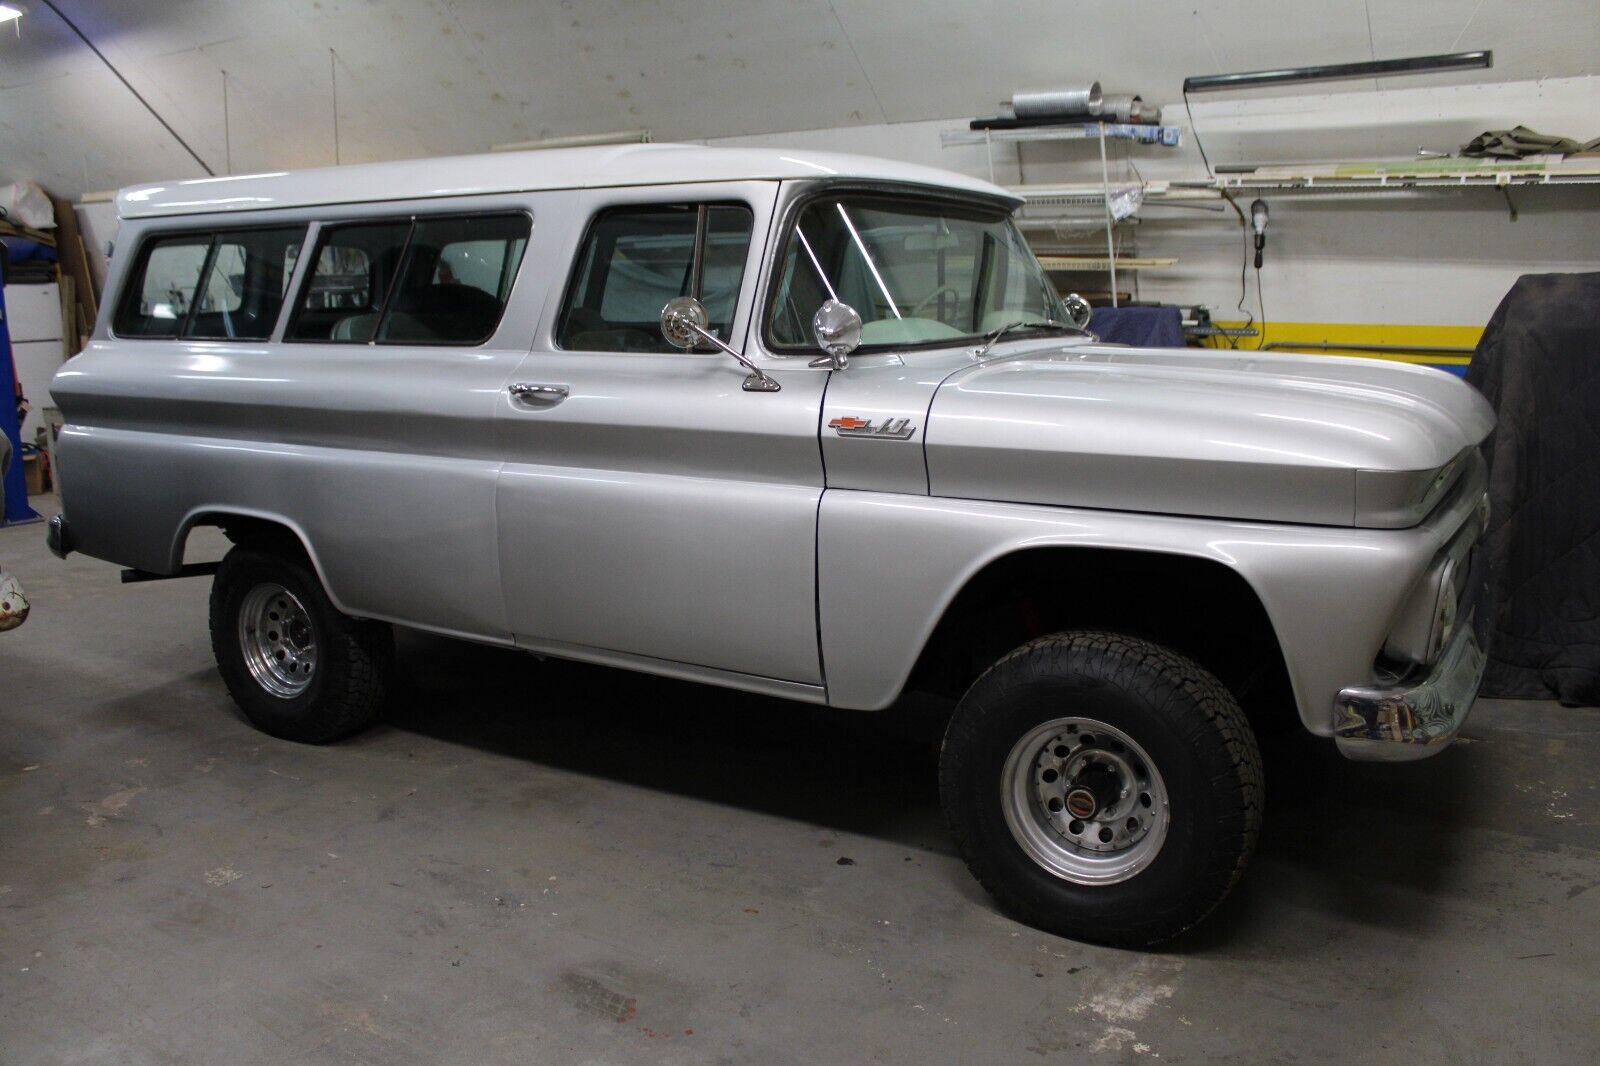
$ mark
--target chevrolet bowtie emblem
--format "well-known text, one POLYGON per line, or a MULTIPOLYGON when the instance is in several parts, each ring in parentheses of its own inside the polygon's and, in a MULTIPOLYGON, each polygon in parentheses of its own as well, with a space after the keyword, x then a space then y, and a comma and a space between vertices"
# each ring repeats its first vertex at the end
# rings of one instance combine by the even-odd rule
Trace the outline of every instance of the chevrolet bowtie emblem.
POLYGON ((852 416, 833 418, 828 424, 840 436, 899 441, 909 440, 916 433, 916 428, 908 418, 889 418, 876 425, 870 420, 852 416))

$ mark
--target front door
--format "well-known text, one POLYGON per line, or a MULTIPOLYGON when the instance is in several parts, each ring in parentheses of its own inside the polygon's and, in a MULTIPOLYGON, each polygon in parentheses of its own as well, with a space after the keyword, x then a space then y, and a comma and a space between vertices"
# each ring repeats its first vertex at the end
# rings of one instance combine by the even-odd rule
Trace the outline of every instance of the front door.
POLYGON ((755 312, 753 291, 776 192, 775 183, 749 182, 678 190, 602 190, 573 197, 580 210, 567 241, 569 276, 557 285, 532 351, 513 375, 499 408, 506 459, 497 491, 502 576, 509 624, 518 642, 534 649, 614 654, 729 672, 802 685, 821 685, 815 595, 816 518, 824 481, 816 428, 827 372, 798 366, 772 371, 783 387, 777 392, 744 391, 745 371, 724 352, 675 350, 662 339, 657 319, 668 298, 693 294, 705 304, 713 332, 740 348, 755 312))

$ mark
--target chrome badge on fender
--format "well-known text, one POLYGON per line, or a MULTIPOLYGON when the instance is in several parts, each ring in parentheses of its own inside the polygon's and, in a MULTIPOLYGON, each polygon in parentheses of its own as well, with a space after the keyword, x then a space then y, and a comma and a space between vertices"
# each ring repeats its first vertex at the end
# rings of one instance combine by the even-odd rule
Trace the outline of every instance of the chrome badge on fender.
POLYGON ((908 418, 888 418, 875 425, 871 420, 850 416, 833 418, 828 424, 839 436, 901 441, 908 440, 916 433, 916 427, 908 418))

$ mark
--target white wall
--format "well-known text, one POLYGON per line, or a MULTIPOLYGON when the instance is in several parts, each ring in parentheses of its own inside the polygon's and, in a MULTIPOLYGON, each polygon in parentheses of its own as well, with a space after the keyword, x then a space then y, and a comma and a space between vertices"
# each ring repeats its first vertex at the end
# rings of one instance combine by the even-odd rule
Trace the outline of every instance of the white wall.
MULTIPOLYGON (((62 0, 63 8, 219 173, 323 165, 335 161, 330 47, 338 51, 340 157, 347 162, 479 151, 497 142, 643 126, 660 138, 825 146, 928 162, 986 176, 982 148, 940 149, 937 131, 993 111, 1014 89, 1099 79, 1108 91, 1138 91, 1167 107, 1167 121, 1187 126, 1177 91, 1184 75, 1493 47, 1494 69, 1345 84, 1272 99, 1258 92, 1198 98, 1193 113, 1213 162, 1408 156, 1420 146, 1449 151, 1480 130, 1522 124, 1586 139, 1600 134, 1600 38, 1595 0, 1300 0, 1232 0, 1224 4, 1153 0, 1113 8, 1038 0, 976 5, 969 0, 688 0, 665 5, 618 0, 261 0, 248 4, 62 0)), ((1600 268, 1600 185, 1581 189, 1516 191, 1521 220, 1513 224, 1495 192, 1340 201, 1275 196, 1263 285, 1273 321, 1481 324, 1520 272, 1600 268)), ((34 177, 60 196, 200 173, 198 167, 46 8, 32 4, 18 29, 0 34, 0 181, 34 177)), ((1239 233, 1226 216, 1151 208, 1125 235, 1128 251, 1180 256, 1176 269, 1141 275, 1141 296, 1209 304, 1225 316, 1238 300, 1239 233)), ((1023 168, 1029 181, 1081 181, 1097 176, 1092 144, 1028 145, 1023 168)), ((1118 146, 1118 169, 1134 159, 1148 178, 1203 176, 1188 130, 1181 150, 1118 146)), ((1016 181, 1016 153, 999 151, 999 180, 1016 181)), ((95 248, 110 235, 97 217, 85 238, 95 248)))
MULTIPOLYGON (((1170 0, 1091 4, 1044 0, 673 0, 256 0, 228 3, 163 0, 56 0, 62 9, 218 174, 315 166, 335 162, 333 69, 337 68, 339 156, 346 163, 478 151, 494 143, 643 126, 663 140, 759 134, 809 127, 867 126, 989 113, 1014 89, 1099 79, 1108 91, 1133 91, 1170 106, 1185 75, 1494 48, 1495 69, 1430 76, 1409 84, 1464 86, 1578 76, 1600 71, 1596 0, 1230 0, 1218 3, 1170 0)), ((63 198, 139 182, 199 176, 200 168, 84 45, 43 4, 23 4, 28 14, 0 32, 0 182, 32 177, 63 198)), ((1361 101, 1375 86, 1369 81, 1335 85, 1359 113, 1344 152, 1365 153, 1381 112, 1361 101)), ((1593 126, 1594 112, 1561 123, 1593 126)))
MULTIPOLYGON (((1330 196, 1267 196, 1272 215, 1261 287, 1273 322, 1482 326, 1518 275, 1530 272, 1600 270, 1600 185, 1512 190, 1520 219, 1512 223, 1504 197, 1493 189, 1330 196)), ((1600 135, 1600 77, 1233 100, 1224 96, 1195 98, 1193 116, 1212 163, 1406 157, 1422 146, 1450 152, 1482 130, 1522 125, 1584 138, 1600 135)), ((1151 207, 1121 235, 1125 252, 1179 257, 1173 269, 1141 272, 1138 294, 1145 299, 1208 304, 1220 320, 1238 318, 1242 243, 1236 215, 1151 207)), ((715 139, 709 143, 782 145, 862 152, 989 176, 989 158, 982 146, 940 147, 941 130, 966 128, 964 118, 715 139)), ((1168 105, 1165 121, 1185 126, 1182 148, 1114 144, 1113 180, 1132 180, 1131 159, 1146 180, 1201 178, 1206 174, 1181 105, 1168 105)), ((1054 142, 1022 145, 1020 173, 1032 184, 1099 181, 1098 148, 1093 142, 1054 142)), ((1000 144, 994 148, 995 180, 1008 185, 1019 181, 1018 147, 1000 144)), ((1252 275, 1245 307, 1260 316, 1252 275)))
MULTIPOLYGON (((1262 289, 1270 322, 1482 326, 1518 275, 1531 272, 1600 270, 1600 185, 1512 190, 1520 219, 1512 223, 1502 194, 1488 189, 1328 197, 1268 196, 1272 217, 1262 289)), ((1480 131, 1519 124, 1585 137, 1600 134, 1600 77, 1579 78, 1247 99, 1197 98, 1193 116, 1213 163, 1407 156, 1420 146, 1451 151, 1480 131)), ((1219 320, 1238 319, 1242 241, 1235 215, 1151 207, 1120 236, 1128 253, 1178 256, 1177 267, 1139 274, 1140 298, 1210 306, 1219 320)), ((989 157, 982 146, 940 147, 940 131, 966 127, 964 119, 864 125, 712 139, 708 143, 809 147, 886 156, 989 177, 989 157)), ((1132 179, 1131 160, 1146 179, 1201 178, 1205 172, 1181 106, 1168 108, 1167 120, 1184 126, 1184 145, 1177 149, 1114 144, 1113 179, 1132 179)), ((1074 142, 1023 145, 1020 172, 1030 183, 1098 181, 1096 145, 1074 142)), ((79 205, 79 218, 95 269, 104 270, 99 254, 116 229, 111 203, 79 205)), ((996 181, 1011 185, 1019 180, 1018 148, 1003 144, 994 150, 996 181)), ((1261 313, 1251 275, 1244 306, 1258 318, 1261 313)))

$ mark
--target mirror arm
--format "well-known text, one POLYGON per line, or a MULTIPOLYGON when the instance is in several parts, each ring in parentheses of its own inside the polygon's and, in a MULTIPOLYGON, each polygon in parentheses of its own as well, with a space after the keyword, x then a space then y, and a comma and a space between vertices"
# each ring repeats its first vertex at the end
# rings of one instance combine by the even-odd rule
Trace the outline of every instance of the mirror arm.
POLYGON ((679 318, 682 326, 700 338, 716 346, 735 360, 751 373, 743 385, 744 391, 776 392, 781 390, 779 382, 772 378, 747 357, 722 341, 708 330, 693 322, 679 318))

